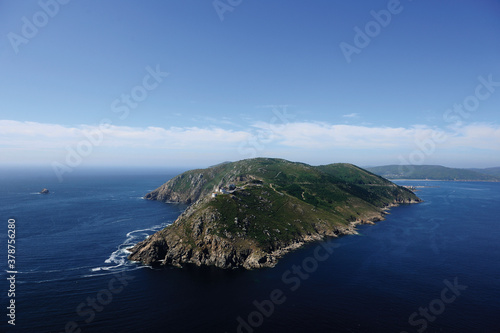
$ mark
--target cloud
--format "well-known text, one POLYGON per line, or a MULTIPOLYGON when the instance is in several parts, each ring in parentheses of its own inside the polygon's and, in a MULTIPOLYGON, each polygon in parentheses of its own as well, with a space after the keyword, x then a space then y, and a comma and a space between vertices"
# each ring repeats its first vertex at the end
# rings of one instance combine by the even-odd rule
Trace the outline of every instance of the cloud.
POLYGON ((359 114, 357 113, 349 113, 351 114, 346 114, 341 117, 348 118, 358 118, 359 116, 359 114))
POLYGON ((259 122, 254 124, 254 127, 264 130, 272 131, 276 140, 281 144, 286 146, 311 149, 320 148, 348 148, 355 149, 378 148, 392 148, 410 145, 415 136, 430 135, 431 129, 425 128, 425 129, 394 127, 372 127, 348 125, 333 125, 325 123, 299 122, 276 126, 268 123, 259 122))
POLYGON ((486 150, 492 150, 496 151, 500 150, 500 126, 486 123, 475 123, 457 128, 453 134, 453 136, 450 140, 450 146, 456 146, 474 148, 486 150))
POLYGON ((30 122, 23 122, 8 120, 0 120, 0 146, 31 149, 35 148, 52 149, 63 148, 70 144, 84 140, 99 142, 98 146, 109 147, 127 147, 162 148, 186 148, 213 147, 220 144, 234 144, 248 138, 250 133, 241 131, 227 130, 216 127, 203 128, 195 127, 171 127, 167 129, 153 126, 142 128, 110 125, 106 126, 88 125, 83 125, 75 127, 66 127, 61 125, 30 122))
MULTIPOLYGON (((93 144, 91 159, 97 162, 106 160, 110 163, 121 157, 131 159, 140 155, 144 163, 168 155, 170 159, 182 159, 190 154, 192 160, 213 156, 214 162, 218 159, 236 159, 249 158, 244 153, 250 153, 257 156, 267 155, 286 156, 291 159, 301 161, 305 155, 318 156, 317 160, 331 156, 331 152, 342 151, 344 155, 337 158, 346 160, 349 156, 366 159, 365 164, 370 164, 370 158, 376 155, 394 156, 417 149, 430 140, 433 140, 440 154, 458 154, 465 148, 484 152, 485 159, 496 155, 500 149, 500 126, 495 124, 477 123, 441 129, 422 125, 415 125, 408 127, 393 127, 332 124, 321 122, 291 122, 280 124, 269 122, 255 122, 242 130, 226 129, 219 126, 195 127, 172 127, 166 128, 154 126, 143 127, 82 125, 76 126, 7 120, 0 120, 0 154, 3 162, 21 161, 22 163, 36 159, 50 162, 64 157, 69 147, 77 148, 79 144, 89 142, 93 144)), ((436 154, 433 158, 441 157, 436 154)))

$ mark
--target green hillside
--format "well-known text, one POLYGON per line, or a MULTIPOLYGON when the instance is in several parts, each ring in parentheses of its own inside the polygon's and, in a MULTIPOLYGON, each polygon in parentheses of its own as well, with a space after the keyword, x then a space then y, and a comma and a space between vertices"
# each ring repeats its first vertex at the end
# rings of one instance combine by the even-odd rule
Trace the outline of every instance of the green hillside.
POLYGON ((148 264, 182 265, 188 263, 199 265, 213 265, 223 268, 245 267, 249 268, 274 266, 278 257, 308 241, 354 232, 352 223, 373 221, 382 219, 386 208, 403 203, 415 203, 421 201, 414 193, 383 178, 350 164, 334 164, 317 167, 279 159, 259 158, 217 165, 210 168, 188 171, 172 179, 144 197, 151 200, 192 204, 174 223, 133 248, 130 258, 148 264))
POLYGON ((500 179, 500 167, 494 167, 490 168, 486 168, 480 169, 481 168, 475 169, 468 169, 470 170, 484 174, 488 175, 493 176, 500 179))
POLYGON ((443 166, 433 165, 386 165, 388 166, 371 167, 366 169, 369 171, 386 178, 393 179, 421 179, 436 180, 459 181, 500 181, 500 178, 499 178, 472 170, 466 169, 448 168, 443 166))

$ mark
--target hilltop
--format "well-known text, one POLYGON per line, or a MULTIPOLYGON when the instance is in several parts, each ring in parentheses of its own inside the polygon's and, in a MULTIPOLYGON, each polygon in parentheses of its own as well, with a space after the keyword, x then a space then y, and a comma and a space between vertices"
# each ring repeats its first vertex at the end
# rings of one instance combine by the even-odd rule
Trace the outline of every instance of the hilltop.
POLYGON ((421 201, 414 193, 383 178, 351 164, 332 164, 318 167, 279 159, 259 158, 220 164, 209 168, 188 171, 175 177, 144 197, 150 200, 191 204, 174 223, 131 248, 129 259, 151 265, 170 265, 181 266, 185 264, 212 265, 222 268, 254 268, 274 266, 280 256, 310 241, 346 234, 355 233, 354 226, 358 223, 368 223, 382 219, 387 208, 404 203, 416 203, 421 201))
POLYGON ((388 165, 386 166, 370 167, 366 169, 380 176, 391 179, 419 179, 436 180, 459 181, 491 181, 495 182, 500 180, 500 179, 494 175, 499 171, 500 168, 482 169, 466 169, 452 168, 436 165, 388 165))

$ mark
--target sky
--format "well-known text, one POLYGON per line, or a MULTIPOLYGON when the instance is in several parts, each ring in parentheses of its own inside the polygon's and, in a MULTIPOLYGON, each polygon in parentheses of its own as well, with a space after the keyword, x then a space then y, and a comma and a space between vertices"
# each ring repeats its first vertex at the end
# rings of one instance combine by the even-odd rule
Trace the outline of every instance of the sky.
POLYGON ((170 0, 165 1, 97 0, 50 0, 28 1, 0 0, 0 165, 15 166, 40 165, 50 167, 59 175, 90 166, 204 167, 221 162, 262 156, 283 158, 315 165, 344 162, 365 166, 396 164, 438 164, 453 167, 500 167, 500 0, 372 0, 368 1, 170 0))

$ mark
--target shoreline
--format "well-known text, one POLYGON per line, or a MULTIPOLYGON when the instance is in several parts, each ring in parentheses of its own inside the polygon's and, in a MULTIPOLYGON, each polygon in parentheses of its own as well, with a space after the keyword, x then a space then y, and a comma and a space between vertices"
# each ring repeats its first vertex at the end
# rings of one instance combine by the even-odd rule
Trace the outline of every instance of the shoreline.
POLYGON ((333 164, 321 167, 313 167, 299 163, 276 159, 258 158, 234 162, 218 167, 188 171, 171 179, 153 191, 145 195, 145 199, 167 202, 184 202, 188 206, 170 226, 128 249, 131 253, 129 259, 149 264, 180 266, 191 263, 200 266, 215 266, 223 269, 240 267, 248 269, 276 266, 278 258, 310 242, 343 235, 358 234, 356 228, 357 224, 373 224, 384 219, 390 208, 404 204, 418 203, 422 201, 411 191, 350 164, 333 164), (359 182, 370 186, 360 191, 349 190, 359 182), (283 172, 283 178, 279 180, 280 191, 274 187, 275 179, 283 172), (339 186, 337 180, 326 176, 334 175, 347 185, 339 186), (230 188, 241 189, 241 193, 227 193, 230 188), (303 183, 295 181, 297 179, 308 182, 303 183), (316 206, 323 208, 317 211, 316 206), (282 198, 286 194, 291 197, 282 198))
MULTIPOLYGON (((338 238, 351 235, 360 235, 356 228, 359 225, 374 225, 378 222, 386 220, 385 216, 390 214, 391 208, 398 207, 402 205, 418 204, 424 202, 423 201, 415 201, 399 203, 392 203, 384 207, 380 208, 380 212, 377 213, 363 219, 358 219, 343 226, 338 226, 334 229, 324 233, 325 234, 318 233, 306 235, 301 239, 297 239, 290 244, 282 248, 274 250, 274 251, 268 254, 272 259, 270 265, 255 267, 240 267, 247 270, 252 269, 257 269, 267 267, 271 268, 276 266, 276 265, 281 258, 287 254, 300 249, 305 245, 313 243, 324 242, 334 238, 338 238)), ((233 268, 237 269, 238 267, 233 268)))
MULTIPOLYGON (((257 251, 256 253, 252 253, 243 265, 239 266, 223 268, 216 265, 202 265, 199 263, 188 260, 186 262, 172 263, 169 265, 180 268, 187 264, 193 264, 197 266, 213 266, 222 269, 243 269, 248 270, 264 268, 271 268, 275 267, 279 260, 289 253, 297 250, 308 244, 328 241, 334 238, 350 235, 359 235, 357 228, 358 225, 374 225, 378 222, 386 220, 386 215, 389 215, 392 208, 404 205, 417 204, 424 201, 412 201, 408 202, 393 202, 384 207, 379 207, 380 211, 370 214, 366 216, 342 225, 338 225, 330 230, 325 230, 311 234, 306 234, 294 239, 290 240, 290 243, 283 247, 278 248, 270 252, 260 253, 262 251, 257 251), (267 258, 266 263, 261 263, 259 259, 255 255, 260 255, 267 258)), ((164 267, 166 263, 165 259, 147 264, 140 260, 134 260, 129 257, 137 252, 136 248, 140 243, 144 242, 156 234, 147 237, 145 240, 141 241, 126 249, 129 253, 128 259, 149 267, 164 267)), ((183 211, 176 220, 177 221, 184 213, 183 211)))
POLYGON ((455 182, 482 182, 495 183, 500 182, 500 181, 492 180, 457 180, 433 179, 401 179, 397 178, 395 179, 391 178, 387 178, 388 180, 393 181, 436 181, 455 182))

